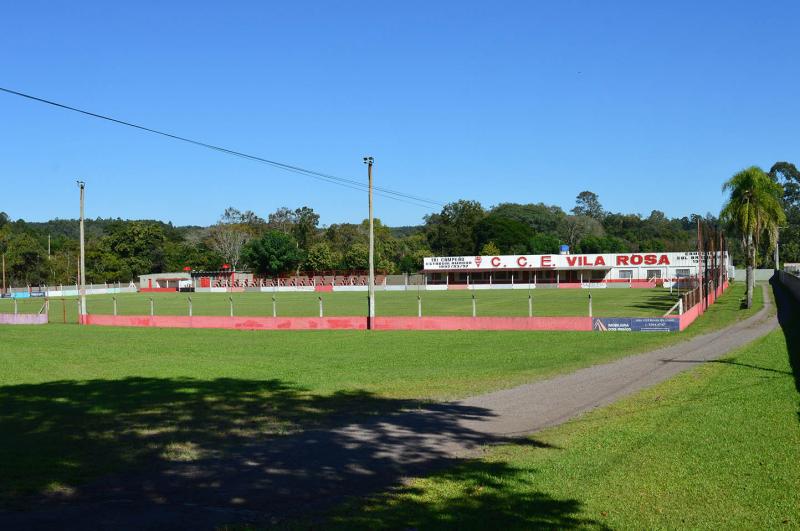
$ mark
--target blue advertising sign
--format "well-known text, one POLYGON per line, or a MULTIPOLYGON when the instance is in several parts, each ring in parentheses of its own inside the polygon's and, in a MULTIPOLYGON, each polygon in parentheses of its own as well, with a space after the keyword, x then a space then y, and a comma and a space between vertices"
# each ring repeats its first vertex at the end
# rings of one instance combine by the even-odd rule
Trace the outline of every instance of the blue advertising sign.
POLYGON ((679 319, 673 318, 593 318, 593 330, 598 331, 618 331, 631 332, 666 331, 668 332, 679 331, 679 319))

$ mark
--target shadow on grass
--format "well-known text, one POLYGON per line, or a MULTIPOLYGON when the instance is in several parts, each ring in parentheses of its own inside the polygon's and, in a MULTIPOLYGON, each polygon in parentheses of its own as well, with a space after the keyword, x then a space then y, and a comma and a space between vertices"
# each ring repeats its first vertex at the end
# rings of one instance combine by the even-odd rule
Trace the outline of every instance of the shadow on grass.
MULTIPOLYGON (((781 283, 775 274, 770 281, 777 307, 777 317, 785 337, 790 363, 794 377, 796 390, 800 394, 800 301, 797 301, 781 283)), ((800 406, 798 412, 798 421, 800 421, 800 406)))
MULTIPOLYGON (((397 486, 403 479, 445 469, 461 462, 456 456, 507 440, 466 428, 462 421, 475 421, 492 415, 485 409, 454 404, 430 404, 383 398, 361 390, 320 396, 280 380, 263 381, 222 378, 209 381, 179 378, 128 378, 117 380, 64 381, 0 387, 0 528, 99 528, 132 529, 165 527, 204 529, 226 524, 252 523, 262 525, 321 513, 352 496, 365 496, 397 486)), ((578 502, 549 500, 537 494, 548 519, 568 519, 578 502)), ((516 514, 529 500, 524 498, 502 502, 516 514)))
POLYGON ((737 366, 747 368, 792 376, 794 372, 788 371, 784 371, 736 361, 736 358, 730 359, 701 360, 691 359, 665 359, 660 361, 667 363, 682 363, 697 364, 710 363, 737 366))
POLYGON ((653 293, 647 298, 625 306, 631 308, 635 308, 653 311, 660 316, 667 311, 674 305, 678 298, 678 294, 677 290, 674 294, 670 294, 668 289, 664 289, 664 293, 653 293))
POLYGON ((578 516, 583 504, 576 500, 559 500, 537 490, 534 471, 513 466, 505 463, 470 461, 434 475, 435 487, 406 486, 386 496, 378 496, 347 507, 331 518, 326 526, 335 529, 459 529, 529 529, 606 528, 597 521, 578 516))

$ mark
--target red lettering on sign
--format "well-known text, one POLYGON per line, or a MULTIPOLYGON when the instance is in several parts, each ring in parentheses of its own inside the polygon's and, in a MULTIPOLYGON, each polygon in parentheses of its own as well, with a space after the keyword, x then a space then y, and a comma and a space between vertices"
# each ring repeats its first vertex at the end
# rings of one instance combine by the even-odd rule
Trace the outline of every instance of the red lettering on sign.
POLYGON ((630 258, 630 263, 633 265, 641 265, 643 261, 643 257, 640 255, 632 255, 630 258))
POLYGON ((670 265, 670 263, 667 255, 661 255, 660 259, 659 257, 658 265, 670 265))
POLYGON ((524 256, 520 256, 519 258, 518 256, 517 262, 518 266, 522 267, 526 267, 527 265, 527 258, 524 256))
POLYGON ((655 255, 649 254, 650 255, 645 255, 644 259, 644 263, 647 265, 654 265, 657 263, 657 259, 655 255))
POLYGON ((568 263, 569 266, 575 266, 576 262, 578 259, 578 257, 576 256, 567 256, 566 259, 568 263))
POLYGON ((491 259, 491 263, 494 267, 498 267, 499 266, 501 261, 499 257, 497 256, 496 256, 491 259))
POLYGON ((617 256, 617 265, 628 265, 629 257, 620 255, 621 256, 617 256))
POLYGON ((553 265, 551 262, 551 256, 547 255, 541 257, 541 267, 553 267, 553 265))
POLYGON ((604 265, 606 265, 603 257, 602 256, 598 256, 595 261, 595 266, 604 265))

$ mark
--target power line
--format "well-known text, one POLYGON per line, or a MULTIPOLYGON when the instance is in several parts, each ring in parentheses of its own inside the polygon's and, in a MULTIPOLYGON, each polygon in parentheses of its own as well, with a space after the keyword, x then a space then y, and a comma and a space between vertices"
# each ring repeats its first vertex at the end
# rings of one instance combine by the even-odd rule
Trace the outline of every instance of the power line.
MULTIPOLYGON (((282 170, 303 175, 333 184, 363 191, 368 191, 368 186, 358 181, 312 170, 272 160, 173 134, 71 106, 9 89, 0 87, 0 91, 13 95, 107 121, 191 144, 226 154, 269 165, 282 170)), ((445 206, 441 202, 381 187, 374 187, 375 193, 387 198, 415 205, 427 209, 430 205, 445 206)))

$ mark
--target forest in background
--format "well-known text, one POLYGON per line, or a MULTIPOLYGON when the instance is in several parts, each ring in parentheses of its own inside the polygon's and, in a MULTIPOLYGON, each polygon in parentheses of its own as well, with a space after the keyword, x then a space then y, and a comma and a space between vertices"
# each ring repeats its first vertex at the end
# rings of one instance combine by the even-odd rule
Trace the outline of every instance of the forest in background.
MULTIPOLYGON (((219 270, 224 263, 238 270, 250 270, 260 276, 276 276, 302 271, 365 271, 368 260, 368 222, 332 224, 321 228, 318 214, 308 205, 293 209, 283 207, 265 216, 230 207, 213 226, 177 226, 157 220, 86 219, 86 281, 92 283, 137 281, 139 274, 178 271, 190 266, 193 270, 219 270)), ((586 190, 577 195, 575 206, 568 213, 558 206, 535 203, 502 203, 488 208, 473 200, 460 200, 445 205, 440 212, 426 215, 419 226, 389 227, 375 219, 376 269, 386 273, 415 273, 421 269, 423 256, 435 256, 558 253, 560 244, 568 244, 573 253, 684 251, 696 249, 696 214, 679 218, 670 218, 656 209, 647 215, 606 212, 597 194, 586 190)), ((72 284, 78 280, 79 225, 76 219, 57 219, 45 222, 12 221, 6 213, 0 211, 0 252, 5 256, 6 282, 11 286, 72 284)), ((800 173, 792 163, 778 162, 768 174, 783 187, 787 226, 780 231, 781 261, 800 262, 800 173)), ((735 264, 741 263, 741 254, 734 234, 728 236, 735 264)), ((772 257, 761 251, 759 267, 773 267, 772 257)), ((702 217, 715 225, 718 219, 709 212, 702 217)))

